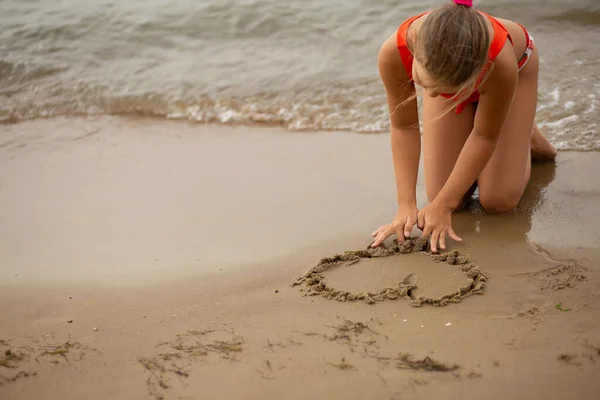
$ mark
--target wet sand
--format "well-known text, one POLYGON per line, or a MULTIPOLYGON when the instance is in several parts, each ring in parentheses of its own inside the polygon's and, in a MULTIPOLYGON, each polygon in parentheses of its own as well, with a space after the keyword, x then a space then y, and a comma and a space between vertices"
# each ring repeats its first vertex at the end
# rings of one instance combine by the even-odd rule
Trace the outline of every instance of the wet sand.
MULTIPOLYGON (((599 189, 594 171, 600 166, 599 153, 560 153, 556 165, 534 165, 532 182, 518 211, 498 217, 481 214, 475 202, 454 217, 454 228, 465 241, 452 247, 466 255, 489 276, 483 291, 439 308, 426 304, 416 308, 403 298, 371 304, 309 295, 292 284, 324 258, 367 248, 371 232, 394 215, 395 194, 388 135, 363 135, 339 132, 295 133, 257 127, 218 127, 144 119, 99 118, 43 120, 0 126, 0 318, 0 399, 159 399, 196 398, 258 399, 353 398, 411 399, 434 398, 596 399, 600 388, 600 288, 599 189)), ((418 271, 426 261, 410 262, 419 253, 366 260, 382 274, 367 280, 357 264, 348 267, 348 275, 337 267, 324 277, 332 284, 347 285, 354 291, 382 289, 413 268, 423 293, 443 293, 457 278, 418 271), (400 274, 393 268, 403 259, 400 274)), ((420 205, 426 201, 421 179, 418 190, 420 205)), ((429 268, 457 267, 432 261, 429 268)))

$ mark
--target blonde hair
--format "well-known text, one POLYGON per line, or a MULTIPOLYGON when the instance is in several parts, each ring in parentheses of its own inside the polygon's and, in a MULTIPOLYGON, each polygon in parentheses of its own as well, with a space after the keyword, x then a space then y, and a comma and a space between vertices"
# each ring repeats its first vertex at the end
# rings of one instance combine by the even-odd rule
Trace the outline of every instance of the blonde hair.
POLYGON ((488 54, 491 43, 490 34, 486 17, 471 7, 450 3, 437 8, 431 11, 424 20, 417 35, 413 37, 414 42, 406 40, 415 60, 422 66, 439 88, 456 88, 456 94, 453 98, 456 103, 440 116, 453 109, 458 104, 466 100, 487 77, 494 65, 489 62, 488 54))

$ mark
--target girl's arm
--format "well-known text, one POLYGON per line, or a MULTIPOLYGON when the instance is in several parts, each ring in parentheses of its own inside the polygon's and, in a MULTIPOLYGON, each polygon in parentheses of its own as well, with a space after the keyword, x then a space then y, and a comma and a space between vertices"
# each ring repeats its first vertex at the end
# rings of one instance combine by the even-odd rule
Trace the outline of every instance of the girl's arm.
POLYGON ((467 191, 480 174, 490 159, 494 151, 515 94, 518 80, 518 70, 515 63, 513 51, 508 41, 504 48, 498 56, 493 69, 480 91, 481 94, 474 122, 474 127, 463 148, 458 158, 452 173, 434 201, 450 209, 456 208, 467 191))
POLYGON ((378 58, 378 65, 382 81, 384 85, 390 114, 391 132, 391 144, 397 191, 397 199, 399 208, 416 209, 416 186, 420 154, 420 148, 421 144, 415 87, 413 83, 409 80, 397 49, 395 35, 392 35, 381 47, 378 58))

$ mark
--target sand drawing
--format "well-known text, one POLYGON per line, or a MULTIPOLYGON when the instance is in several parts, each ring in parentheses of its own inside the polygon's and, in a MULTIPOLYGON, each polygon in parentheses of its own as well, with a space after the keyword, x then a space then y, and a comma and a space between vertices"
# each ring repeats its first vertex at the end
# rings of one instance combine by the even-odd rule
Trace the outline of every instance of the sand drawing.
POLYGON ((26 362, 31 358, 32 349, 25 347, 13 347, 8 341, 0 340, 0 386, 22 379, 35 376, 35 372, 22 369, 20 365, 26 362))
POLYGON ((226 331, 206 330, 202 331, 196 330, 190 330, 184 334, 180 334, 172 341, 159 343, 156 347, 164 351, 152 358, 142 357, 138 359, 146 373, 146 382, 150 395, 157 400, 165 399, 165 390, 169 389, 174 385, 171 378, 175 377, 182 381, 189 377, 189 369, 192 362, 198 358, 204 358, 215 354, 220 360, 237 361, 239 354, 243 352, 245 344, 244 338, 232 332, 226 331))
MULTIPOLYGON (((567 259, 561 260, 554 257, 548 250, 537 244, 532 244, 536 252, 543 256, 553 265, 537 271, 511 274, 511 276, 518 277, 523 276, 535 279, 541 289, 560 290, 574 287, 579 282, 584 281, 586 277, 585 273, 586 269, 576 259, 567 259)), ((562 311, 560 308, 556 308, 562 311)))
POLYGON ((85 346, 78 342, 69 340, 63 343, 49 345, 45 343, 41 344, 37 341, 31 340, 28 345, 21 345, 15 344, 8 340, 4 340, 0 339, 0 386, 14 382, 18 380, 35 377, 39 374, 33 370, 36 367, 44 360, 54 365, 64 365, 81 361, 85 358, 86 352, 90 352, 100 353, 96 350, 85 346))
POLYGON ((305 274, 294 282, 291 286, 302 286, 306 296, 321 296, 331 300, 344 301, 363 301, 370 305, 387 300, 406 299, 410 301, 412 306, 419 307, 425 304, 436 306, 445 306, 451 303, 459 303, 465 298, 475 294, 483 294, 483 290, 489 277, 476 265, 470 261, 469 256, 460 254, 459 250, 454 250, 439 254, 431 254, 427 240, 420 238, 408 238, 399 244, 395 239, 391 245, 382 244, 379 248, 368 248, 367 250, 347 251, 343 255, 337 254, 331 257, 321 259, 319 263, 305 274), (428 256, 435 262, 443 262, 458 269, 464 273, 468 283, 451 292, 435 297, 414 295, 414 290, 418 285, 418 270, 408 275, 393 287, 386 287, 377 292, 363 292, 355 293, 335 288, 328 284, 324 272, 337 267, 353 265, 364 259, 383 257, 398 257, 413 252, 420 252, 428 256))
MULTIPOLYGON (((458 364, 446 364, 427 356, 423 358, 418 358, 407 352, 401 352, 394 356, 384 355, 380 354, 379 343, 382 339, 387 341, 388 337, 372 328, 370 323, 354 321, 339 317, 343 322, 336 325, 325 325, 333 332, 328 334, 313 332, 308 332, 304 334, 307 336, 316 337, 330 342, 334 342, 341 345, 347 346, 352 356, 377 360, 384 367, 391 366, 399 369, 426 372, 439 372, 450 373, 459 377, 457 370, 462 369, 458 364)), ((344 371, 358 371, 358 367, 350 362, 346 357, 342 357, 341 362, 327 362, 328 366, 344 371)))

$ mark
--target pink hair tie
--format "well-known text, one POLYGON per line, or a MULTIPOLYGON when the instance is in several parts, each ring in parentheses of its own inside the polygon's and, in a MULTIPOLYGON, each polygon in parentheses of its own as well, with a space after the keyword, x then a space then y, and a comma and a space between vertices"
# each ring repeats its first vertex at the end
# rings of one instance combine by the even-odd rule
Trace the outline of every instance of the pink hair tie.
POLYGON ((468 7, 472 7, 473 5, 473 0, 454 0, 454 3, 458 5, 462 5, 468 7))

